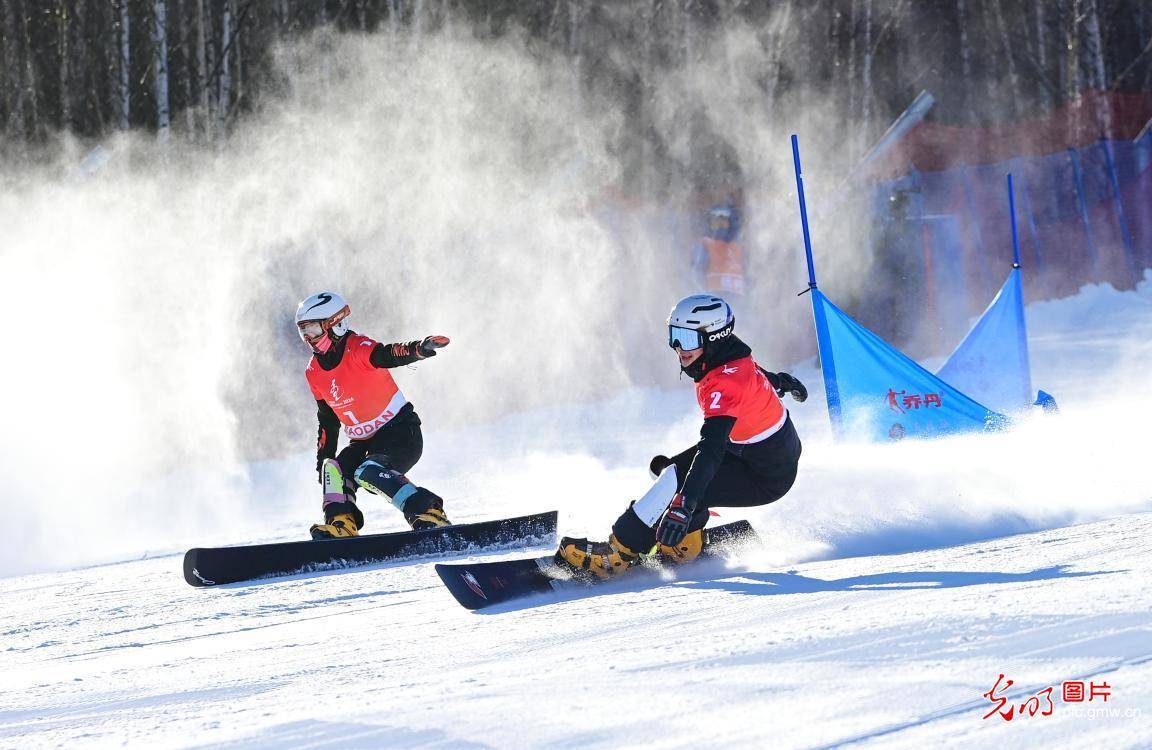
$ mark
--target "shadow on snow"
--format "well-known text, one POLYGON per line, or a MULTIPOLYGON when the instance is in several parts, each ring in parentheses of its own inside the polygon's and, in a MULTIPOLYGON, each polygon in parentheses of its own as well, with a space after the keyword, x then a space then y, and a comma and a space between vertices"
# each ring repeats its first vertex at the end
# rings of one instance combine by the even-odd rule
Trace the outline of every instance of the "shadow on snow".
POLYGON ((666 586, 702 590, 719 590, 741 595, 770 596, 832 592, 844 592, 925 590, 1001 584, 1016 584, 1052 580, 1115 574, 1124 571, 1071 571, 1069 565, 1059 565, 1018 573, 991 571, 941 571, 933 570, 880 573, 827 580, 799 574, 795 572, 753 572, 726 567, 721 561, 693 565, 690 576, 666 577, 655 571, 637 571, 620 580, 562 589, 556 592, 535 595, 478 610, 476 614, 493 615, 598 596, 627 594, 666 586))

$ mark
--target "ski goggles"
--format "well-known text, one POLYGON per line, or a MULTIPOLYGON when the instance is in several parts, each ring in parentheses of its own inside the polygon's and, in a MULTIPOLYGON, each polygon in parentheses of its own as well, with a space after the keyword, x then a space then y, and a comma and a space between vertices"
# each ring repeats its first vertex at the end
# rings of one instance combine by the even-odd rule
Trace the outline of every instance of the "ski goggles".
POLYGON ((673 325, 669 325, 669 337, 668 344, 670 348, 678 348, 684 351, 690 351, 698 349, 703 346, 703 339, 699 331, 692 329, 673 325))
POLYGON ((302 321, 297 323, 299 335, 305 342, 310 344, 316 342, 327 332, 346 318, 349 313, 349 308, 346 306, 327 319, 322 319, 302 321))
POLYGON ((300 334, 306 341, 311 340, 316 340, 325 333, 325 321, 317 320, 312 321, 303 321, 298 324, 298 329, 300 334))

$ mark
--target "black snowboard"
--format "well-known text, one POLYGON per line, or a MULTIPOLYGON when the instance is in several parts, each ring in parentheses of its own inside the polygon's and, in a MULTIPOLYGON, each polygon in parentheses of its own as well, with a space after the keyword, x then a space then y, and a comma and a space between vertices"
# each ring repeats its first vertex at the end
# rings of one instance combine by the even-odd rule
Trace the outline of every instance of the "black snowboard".
MULTIPOLYGON (((457 601, 467 609, 476 610, 529 595, 573 588, 585 588, 605 581, 573 577, 570 571, 555 564, 552 556, 483 563, 463 564, 435 564, 436 571, 457 601)), ((743 520, 704 530, 705 544, 700 559, 717 556, 730 544, 757 541, 757 536, 749 523, 743 520)))
POLYGON ((558 512, 553 512, 424 530, 359 536, 345 539, 332 539, 220 548, 193 548, 186 553, 183 565, 184 577, 190 585, 200 587, 310 571, 358 566, 375 562, 503 545, 545 544, 555 541, 558 512))

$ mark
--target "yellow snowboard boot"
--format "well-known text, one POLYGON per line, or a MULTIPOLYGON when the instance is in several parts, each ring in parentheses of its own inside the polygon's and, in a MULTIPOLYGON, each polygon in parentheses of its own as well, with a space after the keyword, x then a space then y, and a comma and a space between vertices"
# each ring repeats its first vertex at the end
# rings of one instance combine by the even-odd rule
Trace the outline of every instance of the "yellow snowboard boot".
POLYGON ((703 528, 689 533, 674 548, 660 543, 657 554, 661 562, 675 564, 681 564, 693 561, 701 554, 703 546, 703 528))
POLYGON ((407 519, 414 530, 419 530, 442 527, 451 525, 451 523, 441 508, 432 507, 407 519))
POLYGON ((314 524, 310 529, 310 534, 314 540, 338 538, 358 537, 358 527, 354 515, 350 512, 336 514, 324 524, 314 524))
POLYGON ((609 579, 624 573, 640 561, 640 554, 622 544, 615 535, 611 535, 608 542, 591 542, 584 538, 574 538, 564 537, 555 556, 555 561, 558 565, 570 569, 579 576, 591 575, 601 579, 609 579))

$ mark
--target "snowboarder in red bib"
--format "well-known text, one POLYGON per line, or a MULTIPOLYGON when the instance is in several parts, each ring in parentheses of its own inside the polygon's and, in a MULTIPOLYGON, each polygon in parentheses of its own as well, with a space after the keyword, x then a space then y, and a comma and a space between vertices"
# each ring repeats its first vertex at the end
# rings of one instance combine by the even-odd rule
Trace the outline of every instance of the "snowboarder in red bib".
POLYGON ((722 298, 710 295, 687 296, 674 307, 668 319, 669 344, 678 355, 682 371, 692 378, 704 420, 698 444, 672 457, 656 456, 649 467, 657 480, 643 497, 632 504, 617 520, 607 543, 565 537, 561 542, 555 561, 583 575, 608 578, 626 571, 652 551, 672 564, 690 561, 700 555, 710 508, 761 506, 775 501, 788 492, 796 479, 801 443, 780 397, 787 393, 800 403, 808 397, 805 387, 789 373, 769 373, 754 362, 750 348, 733 334, 735 320, 730 307, 722 298))
POLYGON ((406 475, 422 455, 423 444, 419 418, 388 370, 430 357, 450 342, 446 336, 429 336, 414 342, 383 344, 348 329, 346 321, 350 311, 344 299, 334 292, 318 292, 300 303, 295 317, 300 336, 314 352, 304 374, 316 401, 319 426, 316 466, 323 489, 324 523, 311 526, 310 533, 314 539, 357 536, 365 520, 354 499, 359 487, 387 499, 402 512, 413 530, 449 525, 440 496, 411 483, 406 475), (338 435, 341 427, 351 442, 337 454, 338 435))

